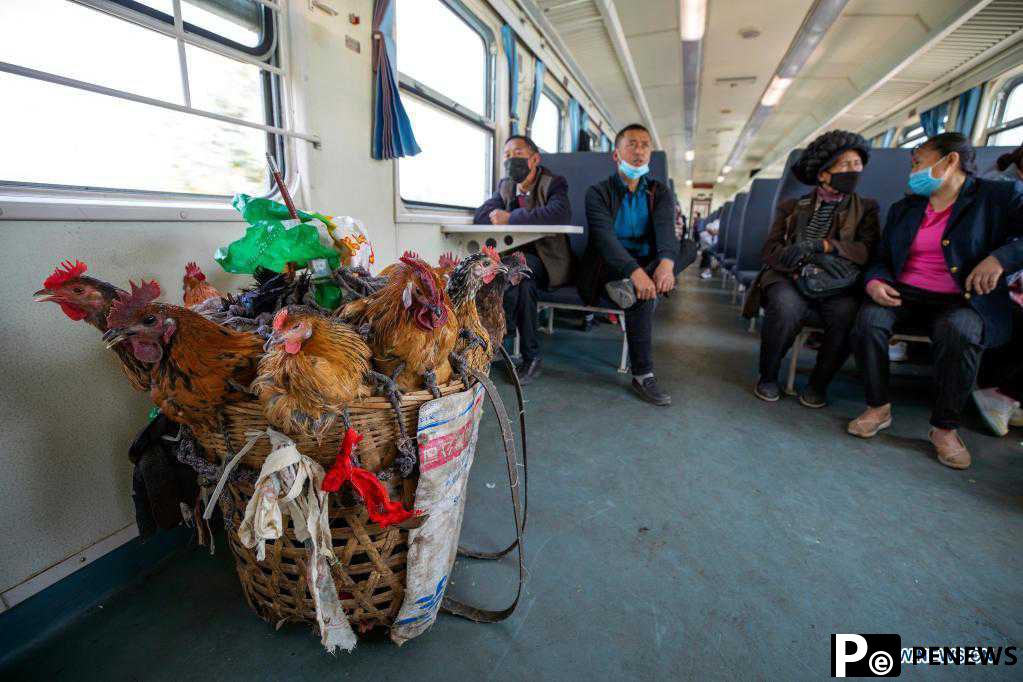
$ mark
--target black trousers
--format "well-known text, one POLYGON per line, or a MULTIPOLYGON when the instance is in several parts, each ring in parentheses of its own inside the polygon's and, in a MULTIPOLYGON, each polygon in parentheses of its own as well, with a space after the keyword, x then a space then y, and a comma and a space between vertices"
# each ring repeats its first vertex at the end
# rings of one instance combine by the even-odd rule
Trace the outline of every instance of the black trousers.
POLYGON ((903 304, 896 307, 884 307, 870 301, 862 306, 852 335, 857 363, 865 379, 867 404, 873 408, 889 404, 889 368, 888 347, 895 325, 926 328, 932 343, 934 371, 934 405, 930 422, 935 428, 958 429, 963 408, 973 388, 983 351, 983 320, 960 295, 937 294, 906 285, 897 284, 903 304))
POLYGON ((1023 307, 1013 304, 1013 334, 1010 342, 1000 347, 987 349, 982 357, 977 384, 982 388, 997 388, 1002 393, 1018 401, 1023 402, 1023 307))
POLYGON ((782 360, 791 347, 811 312, 815 312, 822 320, 824 327, 824 339, 818 351, 815 366, 810 378, 810 385, 819 392, 824 392, 832 379, 848 358, 851 352, 850 332, 855 321, 860 302, 859 295, 841 295, 817 300, 805 298, 790 281, 781 281, 770 285, 765 291, 765 315, 761 338, 760 361, 760 377, 766 381, 777 381, 782 360))
MULTIPOLYGON (((632 306, 624 311, 625 330, 628 343, 628 351, 631 368, 631 372, 635 377, 653 372, 652 346, 653 326, 653 318, 657 303, 657 298, 648 300, 639 300, 632 306)), ((657 258, 637 258, 639 264, 651 278, 659 262, 657 258)))
POLYGON ((708 249, 704 249, 701 253, 701 257, 699 266, 702 270, 711 267, 711 262, 712 254, 708 249))
POLYGON ((519 285, 509 287, 505 292, 503 302, 506 318, 507 330, 509 334, 518 329, 520 337, 520 349, 523 361, 529 362, 540 357, 541 350, 538 338, 538 313, 537 306, 539 290, 549 288, 549 275, 541 259, 535 253, 524 251, 527 264, 533 272, 532 277, 523 279, 519 285))

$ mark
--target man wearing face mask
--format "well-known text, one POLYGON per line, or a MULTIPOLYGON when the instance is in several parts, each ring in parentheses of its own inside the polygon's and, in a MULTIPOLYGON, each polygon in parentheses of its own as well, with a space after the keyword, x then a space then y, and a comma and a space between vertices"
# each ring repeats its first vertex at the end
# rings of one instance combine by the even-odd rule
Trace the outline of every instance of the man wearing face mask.
POLYGON ((671 405, 670 395, 660 389, 653 373, 652 348, 652 320, 658 294, 668 294, 675 286, 674 264, 678 256, 679 242, 675 235, 675 203, 670 187, 648 176, 653 141, 646 128, 636 123, 623 128, 617 135, 612 156, 617 171, 607 179, 589 188, 586 199, 586 209, 589 237, 587 252, 580 267, 579 292, 588 305, 597 305, 603 293, 625 312, 625 321, 634 390, 644 400, 658 406, 671 405))
POLYGON ((910 195, 891 206, 880 244, 865 274, 866 292, 871 300, 862 306, 853 332, 856 360, 865 378, 867 410, 847 425, 849 434, 868 439, 892 424, 892 408, 888 391, 888 344, 897 323, 926 327, 932 344, 935 388, 929 435, 940 463, 961 470, 971 465, 971 455, 958 433, 962 410, 973 389, 983 349, 1008 343, 1013 332, 1012 305, 1006 275, 1023 268, 1023 184, 976 178, 975 150, 961 133, 949 132, 932 137, 912 152, 912 171, 906 184, 910 195))
POLYGON ((862 170, 869 160, 868 142, 858 134, 839 130, 826 132, 808 145, 791 170, 799 181, 814 188, 807 196, 780 202, 762 252, 764 267, 752 285, 743 312, 749 318, 757 316, 762 305, 765 313, 761 338, 759 377, 753 389, 756 397, 772 403, 782 396, 778 381, 781 363, 811 312, 823 322, 824 334, 809 383, 800 393, 799 402, 809 408, 825 407, 828 384, 852 352, 849 337, 861 300, 858 277, 880 235, 877 201, 857 195, 855 191, 862 170), (836 283, 848 283, 825 292, 810 290, 805 278, 816 272, 836 283))
MULTIPOLYGON (((476 210, 474 224, 513 225, 566 225, 572 222, 567 180, 542 166, 539 149, 529 137, 515 135, 508 138, 504 150, 505 177, 501 179, 493 196, 476 210)), ((525 245, 518 250, 523 252, 533 275, 505 292, 504 304, 509 333, 519 330, 522 361, 519 371, 521 384, 528 384, 539 375, 541 366, 541 351, 537 334, 538 320, 537 302, 539 289, 552 289, 568 283, 571 276, 571 252, 565 235, 553 235, 525 245)))

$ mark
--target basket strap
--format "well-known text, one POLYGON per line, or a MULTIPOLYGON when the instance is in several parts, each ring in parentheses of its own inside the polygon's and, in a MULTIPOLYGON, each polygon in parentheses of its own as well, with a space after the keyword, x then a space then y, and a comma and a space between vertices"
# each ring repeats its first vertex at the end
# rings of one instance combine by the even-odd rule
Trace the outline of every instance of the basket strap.
POLYGON ((518 566, 518 583, 516 597, 510 606, 498 611, 484 609, 466 604, 445 595, 441 608, 446 612, 477 622, 489 623, 502 621, 511 615, 515 610, 521 597, 525 580, 525 566, 523 552, 523 528, 519 491, 518 466, 513 435, 508 415, 497 389, 486 375, 474 369, 470 369, 471 374, 477 379, 484 388, 497 416, 503 439, 516 534, 516 542, 518 566))
MULTIPOLYGON (((528 463, 527 448, 526 425, 523 390, 513 362, 502 344, 498 347, 512 377, 518 403, 519 413, 520 438, 522 455, 523 485, 522 533, 525 533, 528 515, 528 463)), ((460 546, 457 551, 459 555, 482 560, 497 560, 502 558, 518 547, 518 538, 504 549, 494 552, 485 552, 471 549, 460 546)))

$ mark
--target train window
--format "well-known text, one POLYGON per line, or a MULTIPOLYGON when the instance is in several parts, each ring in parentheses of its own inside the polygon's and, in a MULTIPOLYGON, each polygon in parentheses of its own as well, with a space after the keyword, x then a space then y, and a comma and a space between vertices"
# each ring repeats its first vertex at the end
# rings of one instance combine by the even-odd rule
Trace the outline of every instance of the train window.
POLYGON ((541 150, 550 153, 558 153, 561 149, 563 118, 563 105, 552 95, 544 89, 540 98, 531 130, 531 137, 541 150))
POLYGON ((998 95, 998 101, 995 108, 993 125, 989 129, 986 144, 994 146, 1018 146, 1023 145, 1023 78, 1018 78, 1007 84, 998 95))
POLYGON ((493 67, 490 57, 493 34, 455 0, 398 0, 396 7, 397 66, 404 95, 403 100, 417 141, 422 150, 419 155, 398 160, 401 198, 408 203, 458 208, 475 208, 486 198, 491 183, 495 125, 491 122, 493 67))
POLYGON ((12 184, 227 196, 236 192, 265 194, 269 188, 264 168, 266 151, 281 155, 279 136, 234 121, 273 126, 278 124, 279 69, 271 65, 272 57, 258 57, 251 51, 273 36, 274 13, 255 0, 164 0, 107 2, 101 11, 85 2, 75 3, 62 0, 5 0, 0 3, 0 61, 8 66, 0 74, 0 88, 8 105, 0 109, 0 126, 20 133, 8 137, 0 162, 0 181, 12 184), (172 15, 178 2, 183 17, 187 9, 196 25, 177 35, 172 15), (248 9, 249 24, 243 24, 227 11, 248 9), (227 27, 248 25, 248 36, 227 27), (222 37, 211 32, 219 27, 227 31, 222 37))
POLYGON ((916 126, 904 128, 898 144, 899 148, 913 148, 919 145, 926 139, 926 135, 922 126, 916 126))

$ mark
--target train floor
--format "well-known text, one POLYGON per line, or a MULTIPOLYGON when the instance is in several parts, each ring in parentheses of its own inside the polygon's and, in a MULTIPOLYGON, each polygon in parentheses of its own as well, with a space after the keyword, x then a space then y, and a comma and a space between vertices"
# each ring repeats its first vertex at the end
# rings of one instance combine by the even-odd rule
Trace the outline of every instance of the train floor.
MULTIPOLYGON (((203 549, 179 550, 153 573, 110 598, 16 660, 0 677, 15 679, 306 679, 417 680, 820 679, 829 677, 831 633, 898 633, 904 647, 1023 644, 1023 585, 1019 570, 1023 547, 1023 430, 1000 439, 989 436, 972 410, 962 434, 975 455, 972 468, 956 472, 938 464, 926 440, 930 389, 926 378, 894 378, 895 421, 891 430, 868 442, 845 435, 845 423, 862 409, 862 388, 851 365, 839 375, 825 410, 804 409, 792 397, 767 405, 751 395, 758 344, 717 280, 701 281, 690 268, 680 292, 662 304, 656 322, 657 375, 674 400, 670 408, 649 407, 628 391, 628 378, 615 372, 620 335, 608 324, 585 334, 566 320, 546 339, 543 376, 528 388, 530 515, 525 547, 529 578, 517 613, 501 624, 480 625, 443 614, 429 632, 399 649, 384 638, 362 641, 352 654, 329 656, 309 626, 287 625, 277 631, 251 614, 245 602, 223 537, 214 556, 203 549)), ((463 535, 465 543, 483 548, 503 546, 514 532, 496 431, 488 414, 473 471, 463 535)), ((516 564, 511 556, 497 563, 459 559, 453 572, 450 594, 490 607, 504 607, 514 596, 516 564)), ((1001 666, 962 670, 951 666, 902 672, 932 679, 1008 679, 1016 668, 1001 666)))

